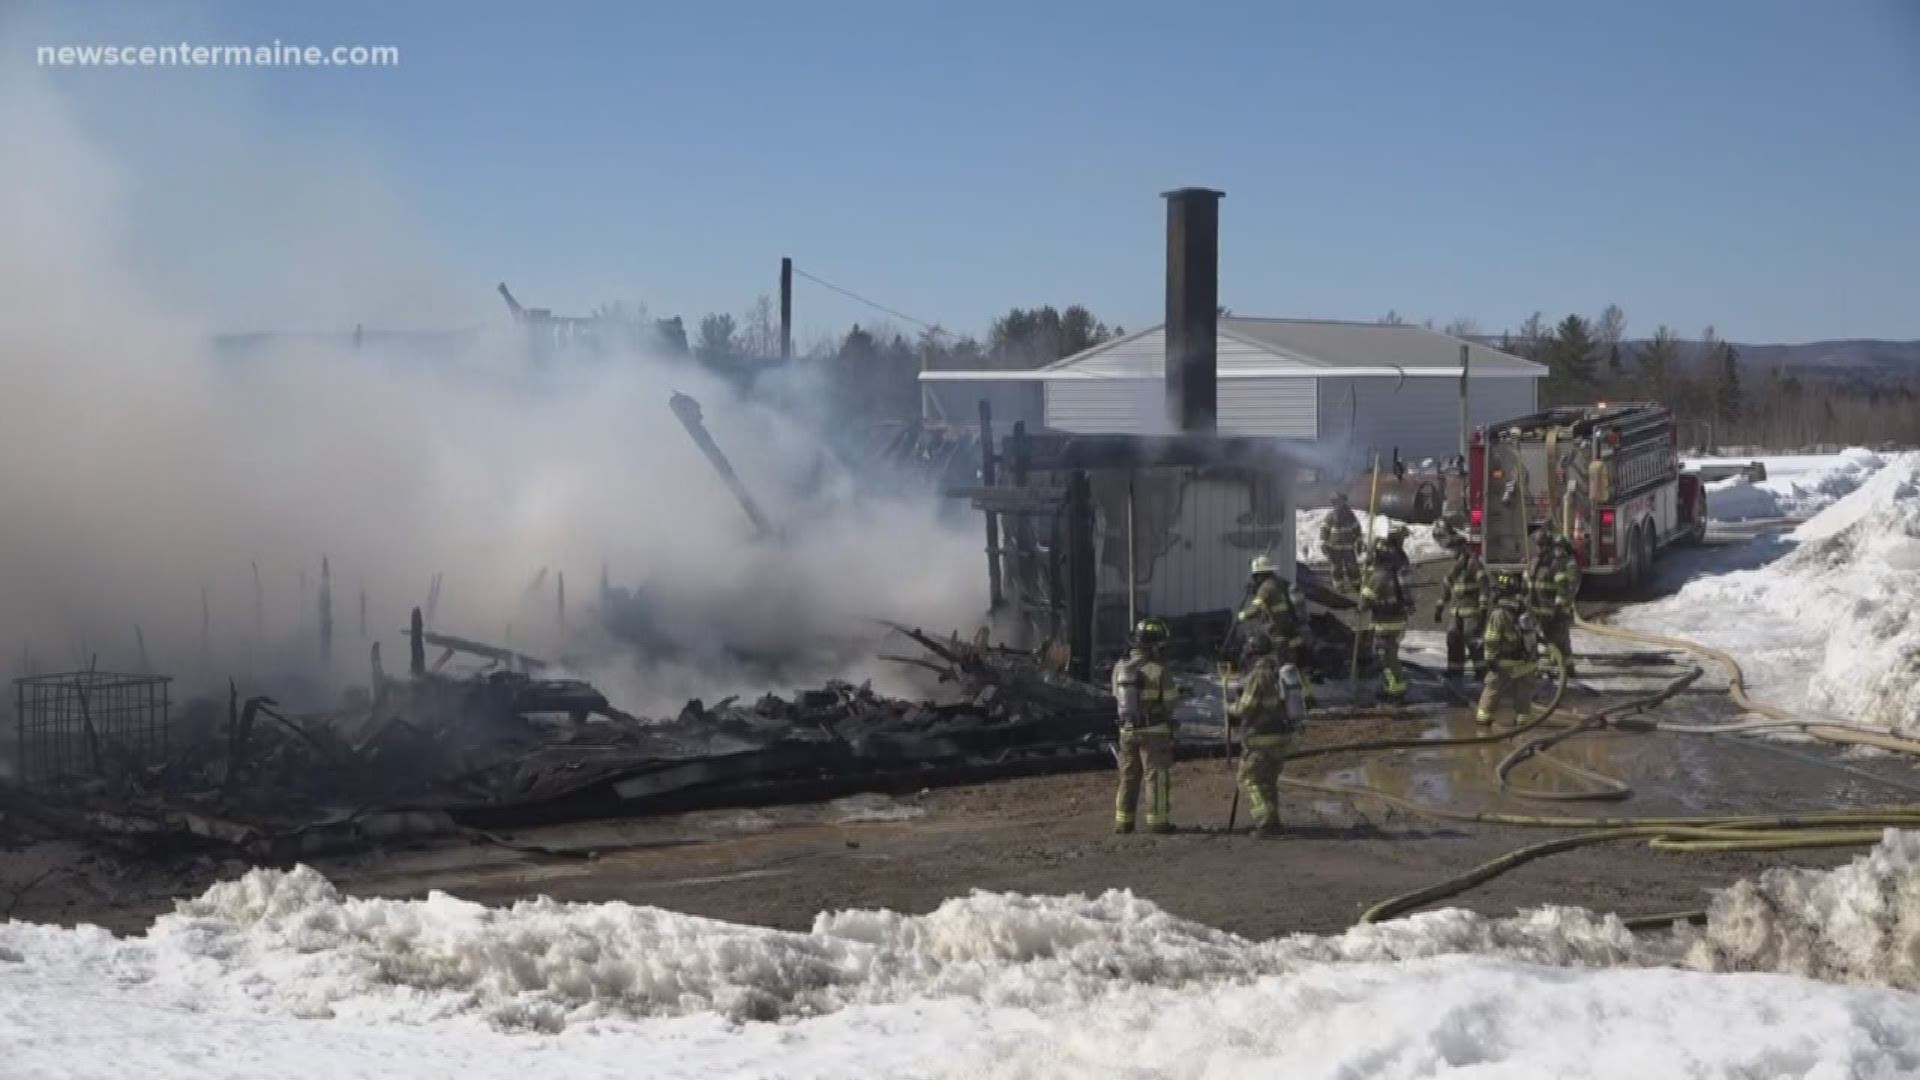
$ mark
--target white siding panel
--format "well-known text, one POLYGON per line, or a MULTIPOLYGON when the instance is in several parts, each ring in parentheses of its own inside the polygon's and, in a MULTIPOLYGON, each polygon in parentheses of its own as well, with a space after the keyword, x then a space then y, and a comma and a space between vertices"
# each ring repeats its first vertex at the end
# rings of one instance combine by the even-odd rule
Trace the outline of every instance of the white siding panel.
POLYGON ((1116 378, 1108 380, 1056 380, 1045 384, 1045 423, 1049 429, 1074 433, 1155 433, 1167 430, 1163 384, 1157 380, 1116 378))
POLYGON ((1242 596, 1251 559, 1262 552, 1272 553, 1290 578, 1294 540, 1291 485, 1280 488, 1281 505, 1269 515, 1277 524, 1263 528, 1254 523, 1252 486, 1246 478, 1216 478, 1187 473, 1181 486, 1181 504, 1166 537, 1145 538, 1143 555, 1150 561, 1141 572, 1146 584, 1145 612, 1168 617, 1235 608, 1242 596), (1148 546, 1155 540, 1163 540, 1157 547, 1148 546))
MULTIPOLYGON (((1078 433, 1162 434, 1170 431, 1166 419, 1164 383, 1157 374, 1152 378, 1071 379, 1054 380, 1045 384, 1045 423, 1050 429, 1078 433)), ((1315 379, 1221 378, 1218 388, 1219 426, 1222 434, 1310 439, 1318 438, 1315 379)))
MULTIPOLYGON (((1435 378, 1350 378, 1320 380, 1319 394, 1321 439, 1331 450, 1359 461, 1378 451, 1384 462, 1396 447, 1408 462, 1457 454, 1460 446, 1458 380, 1435 378)), ((1475 426, 1534 412, 1535 379, 1520 377, 1469 379, 1469 420, 1475 426)))
POLYGON ((1316 390, 1318 379, 1300 378, 1222 379, 1219 386, 1219 427, 1222 433, 1230 435, 1286 437, 1311 440, 1318 437, 1316 390))

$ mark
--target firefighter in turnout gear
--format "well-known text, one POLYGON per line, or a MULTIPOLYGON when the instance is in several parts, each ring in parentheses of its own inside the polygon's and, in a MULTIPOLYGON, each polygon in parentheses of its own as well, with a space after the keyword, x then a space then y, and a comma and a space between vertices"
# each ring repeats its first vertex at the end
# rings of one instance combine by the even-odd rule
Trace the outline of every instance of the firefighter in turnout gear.
POLYGON ((1563 538, 1549 538, 1544 545, 1536 543, 1536 557, 1528 578, 1529 608, 1538 626, 1543 643, 1558 648, 1567 659, 1570 676, 1572 656, 1570 637, 1580 572, 1572 554, 1572 544, 1563 538))
POLYGON ((1243 730, 1238 780, 1246 796, 1253 825, 1263 835, 1279 833, 1277 784, 1283 763, 1296 742, 1305 712, 1304 681, 1295 665, 1279 663, 1270 640, 1257 631, 1247 636, 1244 658, 1249 670, 1239 696, 1226 707, 1229 727, 1243 730))
POLYGON ((1527 581, 1516 573, 1502 572, 1492 578, 1493 608, 1487 619, 1483 636, 1485 659, 1489 668, 1477 708, 1476 719, 1480 725, 1493 725, 1504 705, 1511 705, 1516 727, 1530 721, 1536 681, 1538 640, 1531 614, 1526 609, 1527 581))
POLYGON ((1362 584, 1358 556, 1362 535, 1361 524, 1348 503, 1348 496, 1343 492, 1335 492, 1332 501, 1332 509, 1320 526, 1320 541, 1330 564, 1335 588, 1342 591, 1357 589, 1362 584))
MULTIPOLYGON (((1255 632, 1264 634, 1277 657, 1284 663, 1292 663, 1305 671, 1311 668, 1311 648, 1304 608, 1304 597, 1295 595, 1296 590, 1278 575, 1278 567, 1269 556, 1263 554, 1253 559, 1250 567, 1249 598, 1237 615, 1237 625, 1244 640, 1255 632)), ((1309 690, 1307 700, 1311 706, 1312 696, 1309 690)))
POLYGON ((1382 698, 1393 703, 1404 699, 1408 688, 1403 674, 1399 653, 1408 618, 1413 609, 1413 590, 1409 571, 1397 557, 1390 536, 1378 540, 1366 583, 1362 587, 1358 606, 1369 618, 1369 626, 1382 671, 1382 698))
POLYGON ((1174 759, 1174 708, 1177 691, 1161 655, 1170 636, 1167 625, 1158 618, 1145 618, 1136 625, 1130 654, 1114 666, 1112 688, 1118 707, 1120 777, 1115 806, 1115 832, 1132 833, 1144 779, 1147 789, 1146 826, 1149 832, 1164 833, 1173 831, 1169 817, 1171 771, 1174 759))
POLYGON ((1465 662, 1470 658, 1475 678, 1485 679, 1486 667, 1483 645, 1488 582, 1484 565, 1460 533, 1449 533, 1446 543, 1454 556, 1454 561, 1443 583, 1442 597, 1433 610, 1435 621, 1446 624, 1447 661, 1446 674, 1448 678, 1460 678, 1465 662))
POLYGON ((1407 527, 1403 522, 1395 521, 1389 525, 1384 537, 1387 543, 1391 560, 1400 572, 1410 575, 1412 571, 1412 563, 1405 546, 1410 534, 1407 527))

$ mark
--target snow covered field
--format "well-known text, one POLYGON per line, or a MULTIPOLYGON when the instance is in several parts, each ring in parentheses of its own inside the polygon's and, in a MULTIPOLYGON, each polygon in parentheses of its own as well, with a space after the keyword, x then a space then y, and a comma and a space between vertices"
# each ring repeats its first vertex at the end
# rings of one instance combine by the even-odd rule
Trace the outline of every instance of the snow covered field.
POLYGON ((1836 455, 1806 455, 1754 458, 1688 458, 1682 463, 1689 468, 1710 465, 1745 465, 1754 460, 1764 463, 1768 479, 1756 482, 1737 477, 1707 484, 1709 519, 1723 521, 1810 517, 1856 489, 1885 464, 1885 458, 1869 450, 1853 448, 1836 455))
POLYGON ((1871 724, 1910 735, 1920 734, 1920 452, 1891 455, 1852 491, 1788 534, 1792 549, 1763 567, 1699 577, 1668 599, 1622 612, 1615 620, 1624 625, 1674 633, 1737 653, 1757 698, 1779 705, 1871 724))
POLYGON ((806 934, 733 925, 642 906, 534 901, 492 910, 441 895, 418 901, 342 898, 313 870, 256 871, 182 904, 138 939, 19 923, 0 925, 0 1036, 7 1077, 427 1077, 776 1076, 787 1077, 1360 1076, 1899 1076, 1920 1068, 1920 886, 1920 833, 1890 833, 1872 853, 1834 871, 1776 870, 1716 895, 1705 927, 1636 938, 1612 918, 1556 907, 1498 920, 1450 909, 1334 935, 1252 941, 1182 920, 1122 891, 1089 898, 977 893, 919 917, 874 910, 823 914, 806 934))

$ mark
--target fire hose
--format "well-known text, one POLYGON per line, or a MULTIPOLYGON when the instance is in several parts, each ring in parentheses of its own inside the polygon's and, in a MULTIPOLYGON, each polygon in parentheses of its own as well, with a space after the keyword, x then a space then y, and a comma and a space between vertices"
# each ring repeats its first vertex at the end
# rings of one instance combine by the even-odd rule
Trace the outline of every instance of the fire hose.
MULTIPOLYGON (((1423 817, 1468 823, 1587 831, 1522 847, 1446 880, 1375 904, 1360 915, 1360 923, 1376 922, 1464 892, 1534 859, 1589 845, 1627 840, 1644 840, 1656 849, 1680 851, 1777 851, 1872 844, 1887 826, 1920 827, 1920 804, 1775 815, 1722 815, 1667 817, 1580 817, 1461 811, 1404 798, 1372 786, 1338 784, 1281 777, 1283 786, 1351 798, 1367 798, 1423 817)), ((1741 708, 1768 718, 1763 721, 1729 725, 1686 725, 1621 716, 1651 709, 1701 678, 1702 670, 1696 666, 1657 691, 1593 712, 1565 729, 1521 744, 1495 768, 1502 787, 1524 797, 1559 799, 1621 799, 1632 793, 1624 783, 1547 756, 1550 747, 1577 735, 1610 727, 1620 730, 1720 735, 1792 728, 1828 741, 1867 745, 1920 754, 1920 743, 1854 724, 1801 717, 1749 699, 1737 660, 1723 651, 1685 640, 1575 620, 1584 630, 1603 636, 1684 650, 1717 661, 1728 669, 1728 694, 1741 708), (1516 765, 1532 758, 1592 783, 1591 791, 1576 793, 1539 792, 1511 787, 1506 776, 1516 765)), ((1453 739, 1391 739, 1313 748, 1288 755, 1296 759, 1342 752, 1476 745, 1516 739, 1544 726, 1559 708, 1567 687, 1566 657, 1552 649, 1556 677, 1553 695, 1541 713, 1512 729, 1453 739)), ((1702 918, 1703 911, 1686 911, 1628 919, 1629 928, 1646 928, 1702 918)))

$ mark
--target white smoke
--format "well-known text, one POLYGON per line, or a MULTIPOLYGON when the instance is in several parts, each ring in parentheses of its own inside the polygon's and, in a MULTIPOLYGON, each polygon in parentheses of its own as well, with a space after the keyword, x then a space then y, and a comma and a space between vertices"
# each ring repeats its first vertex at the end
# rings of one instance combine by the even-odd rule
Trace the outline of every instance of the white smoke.
MULTIPOLYGON (((421 231, 362 156, 255 135, 190 112, 188 144, 217 156, 191 165, 208 187, 186 198, 177 167, 97 137, 89 112, 28 68, 0 87, 0 357, 0 675, 86 664, 118 668, 151 667, 194 680, 290 672, 332 688, 365 680, 367 645, 384 640, 389 671, 406 655, 398 632, 442 573, 434 628, 543 655, 586 655, 620 707, 653 711, 688 695, 789 688, 798 680, 867 672, 879 617, 967 630, 985 605, 977 536, 939 524, 933 504, 860 501, 806 426, 746 401, 690 364, 637 355, 530 370, 520 338, 489 292, 498 269, 461 273, 419 241, 421 231), (780 543, 762 544, 667 408, 676 389, 700 398, 714 434, 775 518, 796 526, 780 543), (590 630, 603 565, 615 584, 643 591, 649 620, 672 647, 650 658, 590 630), (347 336, 361 322, 371 329, 471 328, 470 340, 449 355, 371 333, 357 350, 347 336), (334 656, 330 673, 318 670, 318 589, 322 556, 331 563, 334 656), (325 331, 227 355, 212 347, 217 333, 238 329, 325 331), (555 586, 564 572, 569 597, 563 626, 555 586), (206 243, 156 248, 155 233, 206 243), (729 662, 742 652, 763 662, 745 673, 729 662), (368 639, 359 635, 364 588, 368 639)), ((115 99, 113 125, 173 123, 179 101, 144 107, 134 95, 115 99)))

